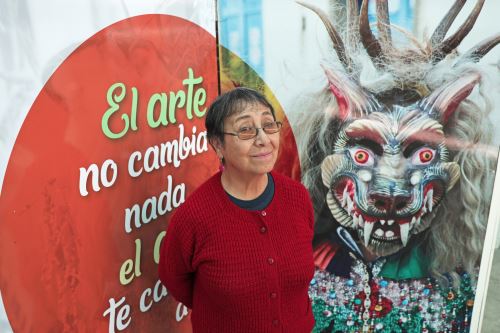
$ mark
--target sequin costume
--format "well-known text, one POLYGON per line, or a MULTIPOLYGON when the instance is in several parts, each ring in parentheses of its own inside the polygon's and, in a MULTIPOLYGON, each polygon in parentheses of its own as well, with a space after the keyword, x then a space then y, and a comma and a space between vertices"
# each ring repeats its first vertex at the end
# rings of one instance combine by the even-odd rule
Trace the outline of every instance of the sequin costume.
MULTIPOLYGON (((309 293, 312 300, 316 324, 314 332, 382 332, 407 333, 444 332, 468 332, 474 301, 475 288, 468 273, 462 272, 460 276, 460 285, 455 289, 449 280, 447 286, 433 278, 425 270, 425 264, 417 247, 413 248, 413 253, 408 253, 405 260, 399 261, 400 257, 384 258, 367 264, 356 246, 351 247, 341 238, 336 241, 337 246, 324 246, 314 254, 319 265, 325 252, 334 251, 335 255, 325 270, 317 269, 314 278, 311 283, 309 293)), ((339 227, 345 237, 350 238, 346 231, 339 227)))

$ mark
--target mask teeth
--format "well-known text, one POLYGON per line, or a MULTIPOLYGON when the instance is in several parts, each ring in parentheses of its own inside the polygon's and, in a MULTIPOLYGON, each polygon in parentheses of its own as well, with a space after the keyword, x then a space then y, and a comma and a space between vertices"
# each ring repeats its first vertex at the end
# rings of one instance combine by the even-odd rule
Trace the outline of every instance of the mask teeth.
POLYGON ((356 214, 353 214, 352 219, 353 219, 354 227, 357 228, 359 226, 358 217, 356 214))
POLYGON ((387 220, 387 224, 390 226, 394 224, 395 220, 387 220))
POLYGON ((366 221, 364 225, 364 242, 365 246, 368 246, 371 236, 372 231, 374 226, 374 223, 372 222, 366 221))
POLYGON ((429 212, 432 212, 433 206, 433 189, 430 189, 427 194, 427 204, 429 212))
POLYGON ((402 223, 404 224, 400 224, 400 229, 401 239, 403 246, 406 246, 408 242, 409 234, 409 223, 402 223))
POLYGON ((348 195, 347 200, 347 212, 350 216, 351 214, 351 213, 353 209, 354 205, 352 201, 349 197, 348 195))
POLYGON ((380 224, 383 225, 385 225, 386 221, 387 220, 380 220, 380 224))
POLYGON ((342 207, 345 208, 347 204, 347 200, 349 196, 348 190, 348 186, 346 185, 343 192, 342 203, 342 207))
POLYGON ((358 220, 359 226, 360 228, 364 228, 365 224, 365 222, 362 216, 360 215, 358 220))

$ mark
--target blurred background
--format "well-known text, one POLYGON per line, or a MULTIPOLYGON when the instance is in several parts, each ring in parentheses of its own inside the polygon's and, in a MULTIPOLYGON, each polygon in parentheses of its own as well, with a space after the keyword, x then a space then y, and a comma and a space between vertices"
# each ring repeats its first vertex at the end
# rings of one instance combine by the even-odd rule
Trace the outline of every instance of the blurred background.
MULTIPOLYGON (((307 89, 316 90, 324 84, 324 77, 319 65, 330 58, 332 50, 330 40, 323 25, 317 15, 291 0, 219 0, 219 40, 221 44, 237 54, 256 70, 271 88, 286 109, 293 101, 293 97, 307 89)), ((420 41, 430 36, 442 18, 455 1, 451 0, 434 1, 430 0, 389 0, 389 8, 391 23, 412 33, 420 41)), ((481 13, 472 30, 460 45, 457 51, 466 51, 480 41, 498 32, 497 16, 493 13, 500 12, 500 2, 491 0, 485 2, 481 13)), ((303 0, 324 10, 336 24, 345 21, 345 0, 303 0)), ((490 67, 497 76, 500 63, 500 46, 486 54, 481 62, 483 66, 490 67)), ((471 11, 476 2, 471 0, 467 2, 450 29, 448 35, 454 32, 464 21, 471 11)), ((375 1, 369 1, 369 18, 373 23, 375 14, 375 1)), ((500 142, 500 131, 495 138, 495 142, 500 142)))

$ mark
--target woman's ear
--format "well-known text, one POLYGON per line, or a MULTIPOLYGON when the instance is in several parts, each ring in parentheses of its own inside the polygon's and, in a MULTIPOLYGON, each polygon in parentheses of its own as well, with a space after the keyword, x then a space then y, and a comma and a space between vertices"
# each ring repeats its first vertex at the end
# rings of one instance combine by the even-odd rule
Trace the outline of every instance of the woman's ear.
POLYGON ((223 151, 223 144, 219 138, 212 138, 209 142, 215 151, 217 155, 218 158, 221 159, 223 158, 222 149, 223 151))

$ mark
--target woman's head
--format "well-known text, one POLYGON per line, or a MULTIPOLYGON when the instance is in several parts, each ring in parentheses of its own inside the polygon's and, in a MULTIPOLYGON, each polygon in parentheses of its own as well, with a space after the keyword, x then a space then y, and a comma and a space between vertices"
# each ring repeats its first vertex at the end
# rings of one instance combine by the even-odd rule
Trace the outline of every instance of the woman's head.
POLYGON ((223 161, 227 171, 236 171, 243 174, 245 173, 258 174, 269 172, 273 167, 276 160, 279 147, 279 130, 282 124, 276 121, 274 110, 270 103, 257 91, 246 88, 237 88, 218 97, 208 109, 206 119, 207 137, 216 151, 219 158, 223 161))
POLYGON ((219 96, 210 106, 206 115, 205 124, 207 131, 207 137, 211 144, 214 139, 224 143, 224 123, 226 119, 245 110, 248 106, 255 105, 261 105, 269 109, 275 120, 275 112, 272 106, 263 95, 253 89, 242 87, 238 87, 219 96))

